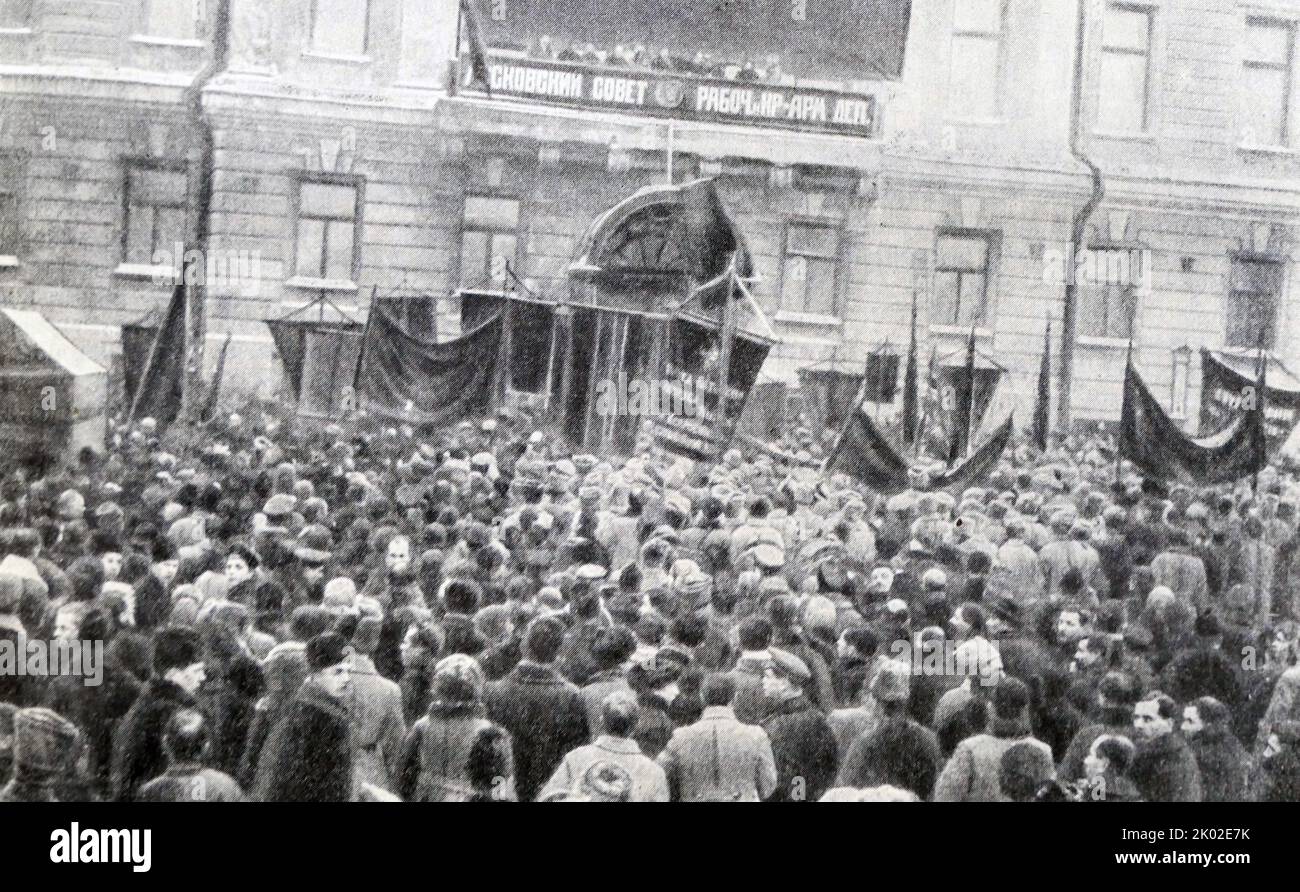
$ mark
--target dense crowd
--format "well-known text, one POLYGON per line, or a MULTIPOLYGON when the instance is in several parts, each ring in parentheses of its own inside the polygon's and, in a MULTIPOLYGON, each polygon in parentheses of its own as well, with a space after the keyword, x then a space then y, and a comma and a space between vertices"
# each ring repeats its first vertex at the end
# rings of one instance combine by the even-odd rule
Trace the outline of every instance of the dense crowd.
POLYGON ((761 81, 771 84, 794 83, 782 70, 779 54, 769 54, 762 60, 748 59, 741 61, 718 60, 705 51, 698 51, 692 56, 679 55, 668 48, 647 47, 643 44, 626 45, 620 44, 610 48, 598 48, 590 42, 580 45, 575 43, 559 48, 550 36, 544 35, 529 47, 528 53, 532 58, 567 62, 604 67, 621 67, 651 71, 669 72, 753 82, 761 81))
POLYGON ((14 468, 0 482, 0 800, 510 801, 549 800, 1207 801, 1300 799, 1300 675, 1297 658, 1300 482, 1274 467, 1236 486, 1206 490, 1139 479, 1090 439, 1067 440, 1046 455, 1021 446, 980 486, 957 494, 929 491, 927 470, 915 468, 909 491, 887 497, 804 465, 823 450, 806 429, 792 429, 772 448, 727 451, 714 466, 691 465, 642 441, 631 458, 580 454, 515 410, 430 433, 352 423, 310 427, 253 406, 198 430, 143 421, 111 431, 109 448, 35 474, 14 468), (97 673, 16 664, 61 646, 103 656, 97 673))

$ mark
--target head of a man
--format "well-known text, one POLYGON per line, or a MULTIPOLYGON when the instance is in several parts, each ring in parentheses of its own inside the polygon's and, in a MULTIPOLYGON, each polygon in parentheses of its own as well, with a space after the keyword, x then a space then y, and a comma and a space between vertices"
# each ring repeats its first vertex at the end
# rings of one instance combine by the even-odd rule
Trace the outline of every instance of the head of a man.
POLYGON ((409 568, 411 561, 411 542, 406 536, 400 535, 393 538, 388 545, 385 557, 385 567, 391 573, 403 573, 409 568))
POLYGON ((312 638, 307 644, 306 653, 310 673, 309 678, 328 696, 336 700, 342 700, 350 693, 352 677, 352 652, 343 636, 333 632, 328 632, 312 638))
POLYGON ((191 697, 196 695, 207 678, 200 637, 192 628, 182 627, 163 627, 155 636, 153 667, 155 676, 178 687, 191 697))
POLYGON ((1177 706, 1174 700, 1162 692, 1156 691, 1148 694, 1138 702, 1135 708, 1133 725, 1136 731, 1144 740, 1156 740, 1174 731, 1178 717, 1177 706))
POLYGON ((1114 735, 1101 735, 1092 743, 1084 760, 1085 776, 1092 781, 1104 777, 1108 774, 1125 775, 1134 756, 1134 746, 1128 738, 1114 735))

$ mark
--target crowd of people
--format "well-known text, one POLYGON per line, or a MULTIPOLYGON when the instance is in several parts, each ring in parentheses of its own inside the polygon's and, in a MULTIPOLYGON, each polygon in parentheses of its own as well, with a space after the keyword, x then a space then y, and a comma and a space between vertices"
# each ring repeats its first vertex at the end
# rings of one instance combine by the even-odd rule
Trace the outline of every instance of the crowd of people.
POLYGON ((730 449, 713 465, 691 464, 642 441, 631 458, 578 453, 524 413, 508 409, 431 433, 368 424, 310 425, 256 405, 199 429, 143 421, 111 430, 109 447, 37 472, 14 468, 0 480, 0 801, 555 801, 1169 801, 1300 800, 1299 482, 1276 467, 1238 485, 1205 490, 1138 478, 1091 439, 1067 439, 1045 455, 1020 445, 987 479, 959 494, 930 490, 925 468, 914 469, 911 489, 888 497, 806 465, 823 447, 801 427, 769 449, 730 449), (102 673, 21 671, 12 658, 66 644, 102 655, 102 673))
POLYGON ((764 82, 770 84, 792 84, 794 80, 783 72, 779 54, 769 54, 762 59, 747 59, 740 61, 715 59, 710 53, 699 51, 689 56, 679 54, 666 47, 657 49, 643 44, 616 45, 612 48, 598 48, 591 42, 580 45, 575 42, 559 48, 549 35, 541 35, 528 49, 529 57, 546 61, 557 61, 604 67, 620 67, 650 71, 669 72, 750 82, 764 82))

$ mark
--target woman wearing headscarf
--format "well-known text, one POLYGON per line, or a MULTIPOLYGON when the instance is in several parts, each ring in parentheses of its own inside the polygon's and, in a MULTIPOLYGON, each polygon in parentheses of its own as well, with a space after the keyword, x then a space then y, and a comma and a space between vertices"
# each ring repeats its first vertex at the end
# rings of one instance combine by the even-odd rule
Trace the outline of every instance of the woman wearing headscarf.
MULTIPOLYGON (((430 703, 426 714, 415 723, 407 738, 399 764, 399 789, 404 800, 427 802, 468 801, 482 791, 482 780, 471 776, 471 753, 480 734, 495 725, 486 716, 484 701, 485 677, 476 660, 464 654, 454 654, 439 661, 434 669, 430 703)), ((508 771, 495 785, 498 799, 515 799, 514 781, 508 771)), ((505 750, 500 765, 513 765, 509 735, 503 735, 497 744, 505 750)))

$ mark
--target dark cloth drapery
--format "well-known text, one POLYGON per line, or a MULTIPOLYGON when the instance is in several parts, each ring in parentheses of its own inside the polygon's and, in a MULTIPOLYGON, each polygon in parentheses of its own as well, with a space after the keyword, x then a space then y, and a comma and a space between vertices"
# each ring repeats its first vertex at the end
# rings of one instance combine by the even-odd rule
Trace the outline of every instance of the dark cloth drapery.
POLYGON ((371 316, 364 339, 357 387, 362 409, 377 416, 417 427, 443 426, 490 408, 503 326, 502 317, 498 313, 455 340, 439 344, 406 333, 380 300, 371 308, 371 316))
POLYGON ((1263 420, 1263 393, 1258 394, 1254 406, 1227 430, 1210 440, 1196 440, 1185 434, 1160 406, 1130 362, 1126 370, 1120 437, 1120 455, 1130 461, 1146 476, 1163 480, 1173 480, 1203 485, 1232 482, 1258 472, 1267 464, 1267 450, 1263 420))

